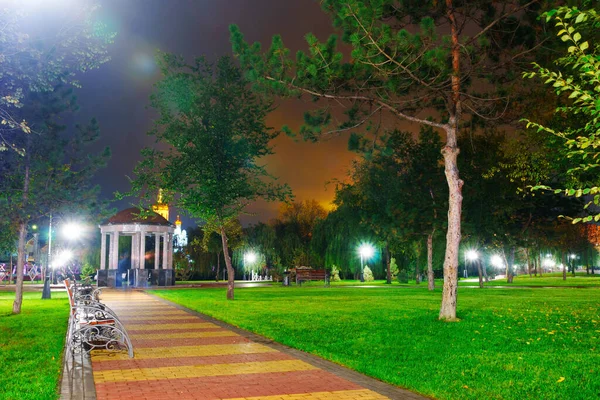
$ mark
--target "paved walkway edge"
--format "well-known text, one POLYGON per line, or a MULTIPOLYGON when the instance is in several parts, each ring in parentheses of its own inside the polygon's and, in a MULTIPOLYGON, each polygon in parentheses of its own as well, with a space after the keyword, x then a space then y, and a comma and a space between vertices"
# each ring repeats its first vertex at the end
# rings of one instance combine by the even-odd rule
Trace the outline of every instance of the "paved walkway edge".
POLYGON ((424 400, 429 398, 412 392, 383 382, 316 356, 284 345, 262 336, 242 329, 205 314, 190 309, 186 307, 150 293, 142 291, 152 297, 167 304, 193 315, 197 316, 221 327, 233 331, 239 335, 255 342, 285 353, 310 364, 368 389, 395 400, 424 400))
POLYGON ((61 378, 61 385, 60 400, 96 400, 96 393, 91 361, 89 354, 83 351, 78 354, 71 354, 65 338, 65 343, 63 355, 63 370, 61 378))

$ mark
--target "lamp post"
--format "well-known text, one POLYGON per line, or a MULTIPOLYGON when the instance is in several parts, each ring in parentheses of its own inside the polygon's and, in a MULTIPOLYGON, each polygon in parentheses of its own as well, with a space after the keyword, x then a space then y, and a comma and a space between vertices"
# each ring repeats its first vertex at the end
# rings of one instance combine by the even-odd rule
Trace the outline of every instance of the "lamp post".
POLYGON ((359 252, 361 260, 360 281, 364 283, 364 263, 365 259, 369 259, 374 253, 374 247, 369 244, 363 243, 359 248, 359 252))
POLYGON ((247 268, 246 263, 248 263, 252 264, 256 261, 257 257, 255 253, 251 251, 245 253, 243 258, 244 262, 244 279, 247 272, 247 268))
POLYGON ((46 265, 44 275, 44 285, 42 295, 42 299, 51 299, 50 280, 50 272, 52 245, 52 214, 50 214, 49 219, 48 243, 48 253, 46 265))

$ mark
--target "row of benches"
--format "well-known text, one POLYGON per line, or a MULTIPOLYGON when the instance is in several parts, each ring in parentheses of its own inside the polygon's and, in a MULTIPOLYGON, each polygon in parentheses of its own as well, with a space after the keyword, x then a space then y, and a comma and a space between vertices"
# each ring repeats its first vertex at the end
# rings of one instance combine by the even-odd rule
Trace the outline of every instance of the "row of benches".
POLYGON ((69 297, 71 311, 69 321, 67 340, 68 349, 74 354, 81 352, 89 352, 97 349, 109 351, 127 351, 129 357, 133 358, 133 346, 125 328, 114 311, 99 301, 100 289, 95 289, 90 286, 80 286, 66 278, 64 284, 69 297))

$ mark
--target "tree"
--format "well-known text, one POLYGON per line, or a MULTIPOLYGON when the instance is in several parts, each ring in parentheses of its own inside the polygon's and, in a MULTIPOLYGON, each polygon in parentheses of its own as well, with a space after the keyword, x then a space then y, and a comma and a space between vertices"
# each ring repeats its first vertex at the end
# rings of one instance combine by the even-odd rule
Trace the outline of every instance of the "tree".
MULTIPOLYGON (((585 205, 586 210, 590 205, 600 206, 600 190, 596 170, 600 165, 597 160, 600 154, 597 149, 600 145, 598 134, 600 130, 600 44, 596 38, 600 21, 600 16, 594 9, 584 10, 567 7, 560 7, 544 14, 546 21, 553 23, 558 30, 557 35, 567 46, 562 56, 555 61, 558 70, 547 69, 539 64, 534 64, 534 71, 523 74, 529 78, 537 77, 553 87, 557 95, 562 98, 568 97, 568 102, 556 108, 555 112, 559 118, 566 119, 571 123, 558 127, 550 126, 527 120, 527 128, 536 128, 538 132, 543 131, 560 139, 567 150, 566 156, 571 167, 566 173, 576 181, 571 187, 553 189, 555 194, 577 198, 588 195, 592 199, 585 205)), ((578 216, 572 219, 572 223, 600 221, 600 213, 591 211, 591 215, 578 216)), ((533 188, 551 190, 547 183, 543 183, 533 188)))
POLYGON ((439 318, 446 320, 456 320, 457 273, 461 228, 462 182, 457 166, 459 150, 457 139, 461 123, 482 124, 486 117, 497 116, 509 101, 502 90, 515 84, 517 65, 536 48, 537 32, 529 27, 535 23, 538 0, 526 2, 517 0, 498 2, 492 0, 399 2, 394 0, 322 0, 323 10, 331 15, 336 28, 343 32, 342 40, 351 47, 351 60, 345 61, 344 55, 336 50, 337 40, 335 34, 322 44, 313 34, 306 35, 310 55, 300 51, 293 62, 279 35, 274 37, 270 48, 262 55, 260 44, 248 45, 236 25, 230 28, 234 52, 258 90, 267 90, 285 96, 304 96, 326 104, 305 115, 305 123, 300 131, 306 138, 317 140, 321 135, 368 129, 375 132, 384 113, 392 118, 438 129, 446 134, 442 151, 448 188, 448 219, 444 268, 444 288, 439 318), (331 110, 334 104, 342 104, 345 120, 337 122, 331 110), (330 130, 322 128, 329 125, 338 125, 330 130))
POLYGON ((132 193, 142 194, 146 200, 160 187, 165 191, 170 203, 186 211, 190 216, 206 221, 205 232, 216 231, 220 234, 228 276, 227 299, 234 300, 234 272, 229 251, 227 228, 243 211, 247 204, 259 198, 270 200, 285 200, 290 194, 288 186, 275 183, 258 159, 272 153, 269 142, 277 136, 276 132, 266 126, 264 120, 271 106, 265 99, 252 93, 241 73, 228 57, 220 58, 215 67, 199 57, 190 66, 181 57, 160 53, 157 58, 163 77, 156 85, 150 100, 159 115, 151 132, 161 144, 168 146, 167 150, 146 148, 142 151, 143 159, 135 169, 137 177, 132 183, 132 193))
POLYGON ((23 281, 23 265, 25 261, 25 245, 28 225, 30 221, 39 219, 50 214, 59 215, 67 212, 71 215, 82 214, 89 215, 91 210, 96 210, 99 206, 97 199, 99 188, 91 184, 91 179, 97 171, 105 165, 110 153, 108 148, 94 155, 87 147, 99 138, 99 126, 93 118, 88 125, 77 125, 72 132, 67 131, 65 126, 58 124, 58 120, 77 108, 76 100, 69 89, 58 87, 52 92, 35 92, 28 94, 26 104, 18 110, 18 115, 36 127, 36 132, 25 135, 19 135, 14 138, 14 143, 24 150, 24 156, 12 151, 0 152, 0 175, 4 176, 0 183, 0 219, 11 221, 17 226, 18 236, 17 282, 13 313, 17 314, 21 312, 23 281))
MULTIPOLYGON (((351 184, 342 185, 336 192, 336 201, 345 206, 353 206, 363 223, 381 240, 388 253, 406 246, 406 242, 421 242, 424 237, 427 245, 428 285, 430 290, 434 289, 433 270, 433 237, 436 231, 443 227, 441 219, 437 217, 442 214, 446 196, 439 150, 441 143, 439 135, 431 129, 422 129, 417 140, 413 139, 411 134, 407 132, 392 131, 382 136, 380 145, 364 154, 364 159, 355 164, 351 176, 351 184)), ((415 271, 417 276, 420 250, 423 246, 413 244, 414 255, 417 261, 415 271)), ((390 256, 387 261, 388 282, 391 283, 390 256)))
MULTIPOLYGON (((215 273, 215 279, 217 283, 219 281, 220 263, 220 257, 223 250, 221 239, 221 235, 219 230, 209 230, 213 227, 206 225, 202 228, 204 233, 202 240, 202 246, 205 251, 216 254, 217 256, 217 267, 215 273)), ((238 219, 234 219, 227 222, 226 230, 228 237, 228 241, 229 249, 234 250, 243 245, 243 234, 242 227, 238 219)))
POLYGON ((29 18, 35 15, 23 2, 10 1, 0 9, 0 20, 2 24, 0 31, 0 151, 10 148, 22 154, 25 148, 16 145, 15 132, 31 133, 35 129, 19 110, 27 104, 29 93, 53 92, 58 84, 78 86, 76 74, 97 68, 109 60, 108 47, 114 40, 116 34, 108 29, 105 24, 94 18, 99 6, 87 0, 69 3, 69 7, 53 7, 45 16, 45 29, 37 29, 39 37, 29 32, 35 24, 29 18))
POLYGON ((327 212, 315 199, 299 202, 285 203, 280 206, 279 214, 276 220, 271 222, 275 231, 275 235, 277 239, 275 244, 279 251, 283 264, 288 267, 297 266, 312 266, 313 258, 311 252, 311 243, 314 227, 319 221, 323 220, 327 216, 327 212))

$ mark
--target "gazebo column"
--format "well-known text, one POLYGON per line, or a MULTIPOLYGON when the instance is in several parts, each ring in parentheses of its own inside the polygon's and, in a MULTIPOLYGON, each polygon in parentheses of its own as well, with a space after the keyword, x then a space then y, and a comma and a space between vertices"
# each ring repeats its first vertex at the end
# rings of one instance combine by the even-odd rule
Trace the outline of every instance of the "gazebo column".
POLYGON ((120 232, 116 231, 111 233, 111 241, 109 251, 109 269, 117 269, 118 267, 118 259, 119 237, 119 233, 120 232))
POLYGON ((154 265, 154 269, 157 270, 159 269, 160 251, 160 237, 159 233, 155 233, 155 254, 154 265))
POLYGON ((131 256, 131 269, 135 269, 139 268, 139 233, 135 233, 132 235, 131 246, 130 254, 131 256))
POLYGON ((139 258, 139 264, 138 268, 143 269, 145 268, 145 238, 146 233, 142 228, 142 230, 139 234, 139 246, 138 250, 139 258))
POLYGON ((168 239, 169 237, 168 246, 167 256, 168 260, 168 269, 173 269, 173 236, 169 234, 167 234, 168 239))
POLYGON ((101 235, 101 253, 100 266, 100 270, 104 271, 106 268, 106 233, 102 232, 101 235))
POLYGON ((163 238, 163 244, 162 263, 162 269, 168 269, 168 241, 169 235, 168 233, 164 233, 163 238))

